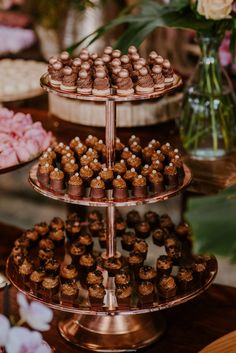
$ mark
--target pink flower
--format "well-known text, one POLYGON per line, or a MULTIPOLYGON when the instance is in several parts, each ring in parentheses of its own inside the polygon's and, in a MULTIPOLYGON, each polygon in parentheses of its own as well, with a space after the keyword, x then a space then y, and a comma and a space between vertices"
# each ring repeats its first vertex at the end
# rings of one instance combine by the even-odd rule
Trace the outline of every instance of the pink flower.
POLYGON ((42 335, 39 332, 31 331, 29 329, 22 327, 12 327, 9 332, 8 339, 5 346, 7 353, 51 353, 51 348, 50 350, 49 346, 45 345, 42 339, 42 335))
POLYGON ((219 57, 220 61, 223 66, 227 66, 231 64, 232 63, 232 59, 230 51, 230 35, 231 34, 227 33, 221 44, 220 48, 219 49, 219 57))
POLYGON ((7 341, 10 329, 10 325, 9 321, 4 315, 0 314, 0 347, 5 345, 7 341))
POLYGON ((53 311, 43 304, 37 302, 33 302, 29 303, 26 298, 22 293, 17 293, 17 301, 19 305, 19 310, 21 317, 22 321, 23 320, 33 329, 41 331, 46 331, 50 328, 49 323, 52 320, 53 316, 53 311))
POLYGON ((5 10, 10 8, 14 5, 23 5, 25 1, 26 0, 2 0, 0 4, 0 8, 5 10))

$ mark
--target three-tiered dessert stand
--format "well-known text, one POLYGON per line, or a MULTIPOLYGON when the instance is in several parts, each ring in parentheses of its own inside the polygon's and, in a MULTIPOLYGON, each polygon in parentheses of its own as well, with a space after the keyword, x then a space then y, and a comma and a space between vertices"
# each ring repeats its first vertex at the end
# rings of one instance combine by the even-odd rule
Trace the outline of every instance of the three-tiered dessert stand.
MULTIPOLYGON (((160 311, 185 302, 197 296, 208 288, 217 273, 217 262, 213 261, 214 265, 205 282, 190 292, 178 295, 170 299, 158 299, 151 304, 147 304, 141 307, 136 304, 120 308, 116 303, 114 277, 106 277, 106 294, 103 306, 96 308, 89 306, 87 300, 87 291, 81 288, 82 301, 78 304, 63 304, 57 296, 50 301, 46 301, 25 288, 21 281, 15 276, 9 258, 7 268, 8 277, 17 288, 36 300, 44 302, 51 308, 75 314, 68 319, 59 322, 59 331, 64 338, 76 345, 91 350, 101 352, 114 352, 133 351, 146 346, 158 339, 165 329, 165 322, 160 311)), ((118 201, 113 199, 112 190, 109 190, 106 200, 93 200, 88 196, 78 199, 71 199, 67 194, 59 195, 54 193, 49 189, 42 188, 37 179, 37 165, 31 169, 29 180, 34 189, 45 196, 69 203, 74 204, 88 206, 105 207, 108 233, 106 251, 101 254, 101 258, 120 257, 121 253, 117 251, 115 228, 115 207, 137 205, 160 202, 174 196, 189 184, 191 180, 190 170, 184 165, 185 176, 182 184, 178 188, 169 190, 159 194, 150 194, 146 197, 140 198, 129 196, 126 200, 118 201)), ((101 97, 90 95, 80 95, 76 93, 68 93, 50 86, 48 75, 46 73, 41 79, 41 86, 47 91, 71 99, 104 102, 106 110, 105 123, 106 157, 107 168, 113 168, 115 159, 116 117, 116 103, 119 102, 152 99, 156 99, 173 90, 181 85, 181 80, 176 74, 174 84, 162 91, 143 95, 134 95, 123 97, 112 95, 101 97)))

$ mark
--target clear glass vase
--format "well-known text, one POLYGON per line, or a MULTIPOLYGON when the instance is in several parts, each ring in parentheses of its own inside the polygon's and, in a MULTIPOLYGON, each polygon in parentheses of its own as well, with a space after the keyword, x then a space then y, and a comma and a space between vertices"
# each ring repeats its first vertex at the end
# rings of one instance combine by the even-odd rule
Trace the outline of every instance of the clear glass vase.
POLYGON ((196 70, 185 91, 180 119, 180 133, 184 148, 188 154, 195 158, 204 159, 214 159, 223 156, 231 151, 235 143, 235 98, 232 86, 228 76, 221 66, 218 57, 218 50, 222 37, 216 34, 214 37, 207 35, 199 35, 199 39, 202 55, 196 70))

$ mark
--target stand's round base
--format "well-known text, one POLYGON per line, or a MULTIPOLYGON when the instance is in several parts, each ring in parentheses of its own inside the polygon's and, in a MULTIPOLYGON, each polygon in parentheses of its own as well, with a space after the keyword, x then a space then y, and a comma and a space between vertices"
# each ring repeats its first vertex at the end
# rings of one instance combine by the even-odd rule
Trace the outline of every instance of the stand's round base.
POLYGON ((121 352, 134 351, 151 344, 163 334, 166 326, 165 321, 161 313, 149 313, 147 314, 110 316, 102 316, 76 315, 72 318, 59 322, 59 330, 63 338, 76 345, 85 349, 100 352, 121 352))

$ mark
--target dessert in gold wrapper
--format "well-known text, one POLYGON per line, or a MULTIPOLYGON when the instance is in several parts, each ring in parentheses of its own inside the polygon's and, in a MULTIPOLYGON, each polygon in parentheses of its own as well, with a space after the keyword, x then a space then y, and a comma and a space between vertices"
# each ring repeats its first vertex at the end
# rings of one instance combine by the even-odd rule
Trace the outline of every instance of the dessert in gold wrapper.
POLYGON ((102 181, 101 176, 97 176, 96 178, 92 179, 90 186, 90 194, 91 198, 96 199, 100 199, 104 198, 106 194, 105 193, 105 184, 103 180, 102 181))

